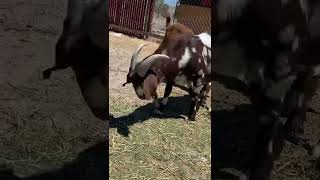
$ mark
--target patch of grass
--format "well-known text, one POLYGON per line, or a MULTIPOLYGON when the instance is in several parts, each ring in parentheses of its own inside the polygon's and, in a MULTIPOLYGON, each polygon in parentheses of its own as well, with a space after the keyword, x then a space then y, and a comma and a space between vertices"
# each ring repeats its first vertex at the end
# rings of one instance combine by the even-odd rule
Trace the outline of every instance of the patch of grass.
MULTIPOLYGON (((134 179, 211 179, 211 123, 209 114, 205 109, 201 108, 197 115, 197 121, 190 122, 175 118, 159 118, 150 116, 152 108, 152 106, 143 101, 137 101, 120 97, 110 96, 110 113, 118 119, 115 126, 110 128, 109 135, 110 140, 109 149, 109 171, 111 180, 134 179), (122 135, 117 127, 124 127, 128 128, 129 132, 127 137, 122 135)), ((185 105, 180 100, 180 103, 169 100, 167 109, 174 111, 180 111, 180 106, 185 105)), ((176 96, 181 93, 172 93, 176 96)), ((112 119, 111 122, 117 120, 112 119)))

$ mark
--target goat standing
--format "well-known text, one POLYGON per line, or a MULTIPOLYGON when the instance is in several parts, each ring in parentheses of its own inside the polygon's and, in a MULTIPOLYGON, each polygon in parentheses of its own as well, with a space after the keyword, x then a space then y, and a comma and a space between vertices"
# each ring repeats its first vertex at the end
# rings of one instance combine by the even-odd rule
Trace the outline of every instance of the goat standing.
MULTIPOLYGON (((156 111, 162 114, 165 105, 166 105, 174 84, 181 86, 188 86, 188 91, 192 98, 192 101, 187 119, 194 121, 195 117, 200 105, 206 98, 206 92, 210 89, 211 73, 211 48, 205 45, 203 38, 203 36, 199 36, 188 34, 184 34, 177 38, 171 43, 168 45, 167 54, 153 54, 140 61, 137 61, 138 54, 146 44, 140 45, 133 54, 131 59, 131 63, 127 77, 127 82, 122 85, 125 86, 125 84, 132 83, 136 93, 139 98, 148 100, 153 99, 156 107, 156 111), (160 104, 157 101, 158 96, 156 91, 158 86, 161 83, 166 83, 166 86, 164 96, 160 104)), ((211 37, 208 33, 209 40, 207 41, 211 41, 211 37)))

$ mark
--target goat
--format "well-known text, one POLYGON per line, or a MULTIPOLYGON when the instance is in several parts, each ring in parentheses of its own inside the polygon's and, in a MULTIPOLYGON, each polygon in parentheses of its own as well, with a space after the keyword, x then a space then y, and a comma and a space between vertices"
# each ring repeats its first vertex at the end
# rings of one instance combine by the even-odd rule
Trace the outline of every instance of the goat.
POLYGON ((164 38, 157 49, 154 52, 154 54, 166 54, 166 50, 168 47, 169 43, 173 41, 178 37, 181 35, 186 34, 194 34, 192 30, 184 25, 180 23, 174 23, 170 24, 171 19, 170 16, 167 16, 166 21, 166 30, 164 38))
MULTIPOLYGON (((170 15, 167 15, 166 22, 166 32, 163 40, 153 54, 163 54, 168 55, 168 54, 167 50, 169 45, 182 35, 191 34, 189 35, 194 35, 193 31, 191 29, 180 23, 174 23, 170 24, 171 20, 170 15)), ((211 40, 211 37, 206 37, 207 33, 203 33, 197 36, 201 37, 205 42, 205 39, 211 40)), ((178 84, 174 83, 174 87, 175 86, 179 88, 188 92, 189 91, 187 87, 183 86, 181 86, 178 84)), ((201 105, 210 111, 211 111, 211 108, 207 106, 206 105, 206 101, 203 101, 201 105)), ((211 48, 211 42, 206 42, 208 47, 211 48)), ((206 92, 206 98, 209 93, 211 88, 209 88, 206 92)))
POLYGON ((43 79, 49 79, 52 72, 57 70, 64 69, 71 67, 76 75, 77 81, 85 101, 95 116, 103 120, 107 119, 107 103, 106 86, 107 88, 105 73, 107 65, 108 56, 107 51, 107 29, 106 25, 108 16, 107 11, 107 0, 92 0, 81 2, 84 0, 69 0, 68 4, 67 15, 64 21, 63 31, 56 44, 55 51, 55 64, 54 66, 43 71, 43 79))
POLYGON ((235 87, 237 90, 241 91, 250 98, 260 117, 257 121, 257 143, 255 149, 254 160, 250 168, 251 171, 250 178, 255 179, 270 179, 271 171, 273 167, 274 160, 278 158, 283 148, 285 139, 293 142, 299 139, 298 134, 302 132, 306 106, 310 101, 312 93, 316 87, 312 85, 318 79, 311 73, 318 68, 318 62, 309 60, 309 65, 304 59, 308 53, 304 50, 308 49, 307 44, 310 44, 307 39, 309 18, 308 0, 294 1, 285 1, 271 0, 267 2, 262 0, 243 1, 221 0, 216 2, 214 9, 215 29, 215 52, 217 56, 215 59, 214 70, 215 79, 221 76, 239 80, 243 86, 235 87), (279 118, 284 116, 286 120, 284 126, 279 118), (299 55, 300 51, 305 52, 304 55, 299 55))
POLYGON ((189 94, 192 98, 192 101, 188 116, 184 118, 195 122, 195 117, 200 105, 205 99, 206 91, 210 88, 211 72, 211 48, 207 47, 199 36, 188 34, 184 34, 169 43, 167 51, 168 55, 162 54, 153 54, 140 61, 136 60, 140 51, 146 44, 140 45, 132 55, 130 67, 127 76, 127 81, 122 85, 124 86, 129 83, 132 83, 137 96, 141 99, 145 99, 147 100, 154 99, 154 103, 156 108, 156 112, 162 114, 164 107, 167 103, 170 94, 175 83, 181 86, 187 86, 189 94), (156 90, 160 83, 166 83, 166 86, 164 96, 160 104, 157 101, 158 96, 156 90))

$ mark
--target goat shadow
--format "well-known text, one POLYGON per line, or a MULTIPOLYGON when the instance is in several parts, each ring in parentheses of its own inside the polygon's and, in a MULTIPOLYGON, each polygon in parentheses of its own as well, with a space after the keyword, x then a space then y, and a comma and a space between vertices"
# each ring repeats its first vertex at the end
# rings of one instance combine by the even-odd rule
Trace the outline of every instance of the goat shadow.
POLYGON ((215 178, 237 179, 232 175, 227 173, 223 173, 221 170, 225 168, 232 168, 245 174, 247 173, 250 166, 254 159, 253 160, 254 147, 256 143, 257 123, 257 115, 254 111, 251 104, 242 104, 240 105, 234 106, 234 108, 230 110, 223 109, 219 109, 218 105, 214 105, 215 108, 212 114, 213 121, 212 122, 212 139, 214 139, 213 150, 213 157, 216 171, 214 174, 215 178))
POLYGON ((63 168, 56 170, 34 175, 29 177, 24 177, 22 178, 14 175, 13 170, 9 169, 0 169, 0 179, 5 180, 58 180, 75 179, 80 180, 103 179, 107 179, 108 157, 108 141, 102 141, 104 142, 99 142, 85 150, 81 152, 75 160, 70 163, 66 164, 63 168))
POLYGON ((180 116, 183 115, 187 115, 191 104, 191 98, 188 94, 183 96, 171 97, 168 98, 168 102, 163 112, 163 115, 158 115, 154 113, 153 114, 154 106, 152 103, 149 103, 136 109, 131 113, 117 118, 110 115, 109 116, 110 121, 109 122, 109 128, 116 128, 118 133, 122 135, 123 136, 128 137, 129 133, 130 133, 129 128, 129 126, 131 126, 137 123, 140 123, 152 118, 167 119, 165 118, 178 119, 184 119, 180 116))

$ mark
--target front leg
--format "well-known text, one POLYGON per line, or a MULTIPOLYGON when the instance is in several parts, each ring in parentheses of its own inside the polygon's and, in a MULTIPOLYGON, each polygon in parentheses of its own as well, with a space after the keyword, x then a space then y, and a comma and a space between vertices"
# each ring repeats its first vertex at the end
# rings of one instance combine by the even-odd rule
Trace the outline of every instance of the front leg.
POLYGON ((163 115, 163 113, 159 110, 160 106, 159 102, 158 101, 158 96, 156 95, 155 94, 153 103, 155 107, 155 108, 153 112, 154 113, 159 115, 163 115))
POLYGON ((171 94, 173 86, 174 83, 171 81, 169 81, 166 85, 166 86, 165 90, 164 95, 160 103, 159 109, 161 112, 165 109, 164 108, 167 104, 169 95, 171 94))

